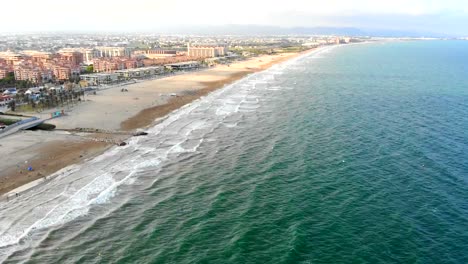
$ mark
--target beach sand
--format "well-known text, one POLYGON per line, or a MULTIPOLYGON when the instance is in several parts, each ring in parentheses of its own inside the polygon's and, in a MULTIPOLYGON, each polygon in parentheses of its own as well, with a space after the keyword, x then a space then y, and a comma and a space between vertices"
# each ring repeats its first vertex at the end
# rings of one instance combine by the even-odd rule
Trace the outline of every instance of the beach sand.
POLYGON ((48 175, 72 164, 81 162, 102 152, 112 145, 106 142, 95 141, 90 138, 81 136, 75 136, 70 134, 39 131, 24 131, 8 137, 8 140, 2 140, 0 150, 0 182, 0 194, 8 192, 23 185, 48 175), (32 167, 33 171, 28 171, 28 167, 32 167))
MULTIPOLYGON (((111 131, 126 131, 130 133, 139 128, 143 129, 169 113, 215 90, 242 78, 249 74, 266 69, 275 64, 286 60, 298 55, 298 53, 286 53, 288 54, 267 55, 208 69, 154 80, 143 81, 125 86, 128 92, 121 92, 121 86, 98 91, 96 95, 86 95, 85 101, 65 110, 66 116, 47 122, 56 125, 58 129, 90 128, 111 131), (174 93, 178 96, 170 96, 174 93)), ((35 131, 25 131, 3 139, 0 145, 0 156, 5 157, 0 163, 0 196, 23 185, 51 174, 69 165, 82 162, 101 153, 118 142, 125 140, 128 135, 102 134, 91 134, 57 131, 53 132, 35 131), (33 167, 34 171, 26 171, 29 166, 33 167), (109 142, 96 141, 102 138, 109 142)))

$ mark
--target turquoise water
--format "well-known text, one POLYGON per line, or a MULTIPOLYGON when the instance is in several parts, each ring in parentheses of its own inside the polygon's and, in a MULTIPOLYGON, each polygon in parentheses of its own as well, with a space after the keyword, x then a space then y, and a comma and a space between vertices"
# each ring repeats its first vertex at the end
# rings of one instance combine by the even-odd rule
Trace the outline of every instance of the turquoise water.
MULTIPOLYGON (((468 41, 429 41, 425 42, 400 42, 356 45, 324 49, 249 77, 175 113, 151 130, 148 138, 137 139, 124 149, 115 151, 73 171, 48 188, 58 188, 54 196, 40 189, 24 196, 25 202, 40 201, 41 210, 33 214, 26 210, 11 223, 4 217, 0 223, 12 230, 31 217, 40 219, 22 226, 34 227, 16 243, 5 243, 0 252, 6 264, 24 261, 28 263, 468 263, 468 41), (46 206, 51 201, 55 204, 52 210, 46 206), (94 181, 86 179, 91 174, 94 181)), ((20 210, 1 205, 2 215, 20 210)))

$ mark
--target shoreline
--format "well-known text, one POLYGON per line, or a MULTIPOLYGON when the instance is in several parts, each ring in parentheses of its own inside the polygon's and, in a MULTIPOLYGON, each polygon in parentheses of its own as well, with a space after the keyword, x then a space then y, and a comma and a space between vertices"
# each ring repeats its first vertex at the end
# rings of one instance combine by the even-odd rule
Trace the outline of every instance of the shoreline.
MULTIPOLYGON (((128 132, 128 135, 119 135, 104 133, 88 133, 84 135, 78 132, 66 133, 66 134, 55 131, 42 133, 47 142, 38 141, 35 149, 25 150, 34 154, 26 157, 24 149, 18 150, 18 157, 29 158, 24 164, 33 167, 34 171, 27 171, 21 161, 4 167, 10 167, 3 169, 0 178, 0 197, 4 198, 13 197, 51 179, 46 177, 71 165, 83 163, 102 154, 114 146, 116 142, 123 142, 129 139, 132 132, 146 128, 172 112, 212 92, 241 79, 250 74, 268 69, 272 66, 316 50, 311 49, 303 52, 268 55, 252 58, 247 61, 235 62, 229 66, 225 65, 194 72, 153 80, 143 81, 148 87, 157 82, 165 82, 176 79, 180 81, 191 80, 192 84, 188 82, 181 84, 179 90, 182 94, 163 100, 158 99, 157 103, 151 101, 151 105, 133 113, 124 118, 117 119, 114 125, 118 127, 118 131, 128 132), (204 78, 203 74, 215 73, 217 78, 204 78), (249 63, 254 65, 254 67, 243 65, 249 63), (195 79, 196 85, 192 85, 195 79), (243 66, 237 68, 237 65, 243 66)), ((15 135, 20 141, 22 137, 34 137, 33 133, 38 132, 25 131, 15 135)), ((97 118, 97 122, 104 122, 107 116, 97 118)), ((69 119, 76 118, 73 114, 76 109, 72 109, 69 119)), ((119 90, 116 88, 110 88, 109 90, 119 90)), ((63 128, 58 126, 59 130, 63 128)))

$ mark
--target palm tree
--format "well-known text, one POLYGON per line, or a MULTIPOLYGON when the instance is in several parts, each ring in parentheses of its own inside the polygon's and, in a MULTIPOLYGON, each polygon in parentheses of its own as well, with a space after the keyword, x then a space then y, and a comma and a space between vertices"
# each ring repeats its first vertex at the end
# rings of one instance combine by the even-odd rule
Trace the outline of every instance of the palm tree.
POLYGON ((30 105, 31 100, 30 99, 29 94, 23 94, 23 98, 22 99, 23 103, 27 104, 25 105, 30 105))
POLYGON ((64 96, 63 92, 60 92, 59 95, 60 102, 62 107, 63 107, 64 96))
POLYGON ((24 94, 20 93, 17 93, 15 96, 15 101, 16 99, 17 103, 19 103, 23 102, 23 98, 24 94))
POLYGON ((13 112, 16 110, 16 104, 15 100, 11 100, 8 104, 10 108, 13 112))

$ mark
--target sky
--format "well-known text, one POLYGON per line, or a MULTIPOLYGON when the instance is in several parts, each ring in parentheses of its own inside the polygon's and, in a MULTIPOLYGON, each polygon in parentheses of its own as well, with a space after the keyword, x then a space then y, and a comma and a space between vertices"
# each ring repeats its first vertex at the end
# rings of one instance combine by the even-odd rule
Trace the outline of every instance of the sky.
POLYGON ((73 31, 155 31, 176 25, 191 25, 255 24, 288 27, 312 27, 319 26, 342 27, 355 27, 363 29, 377 29, 406 30, 468 36, 468 9, 468 0, 289 0, 285 1, 271 0, 237 0, 233 1, 211 0, 84 0, 77 1, 63 0, 13 0, 2 3, 0 20, 1 24, 0 32, 73 31))

